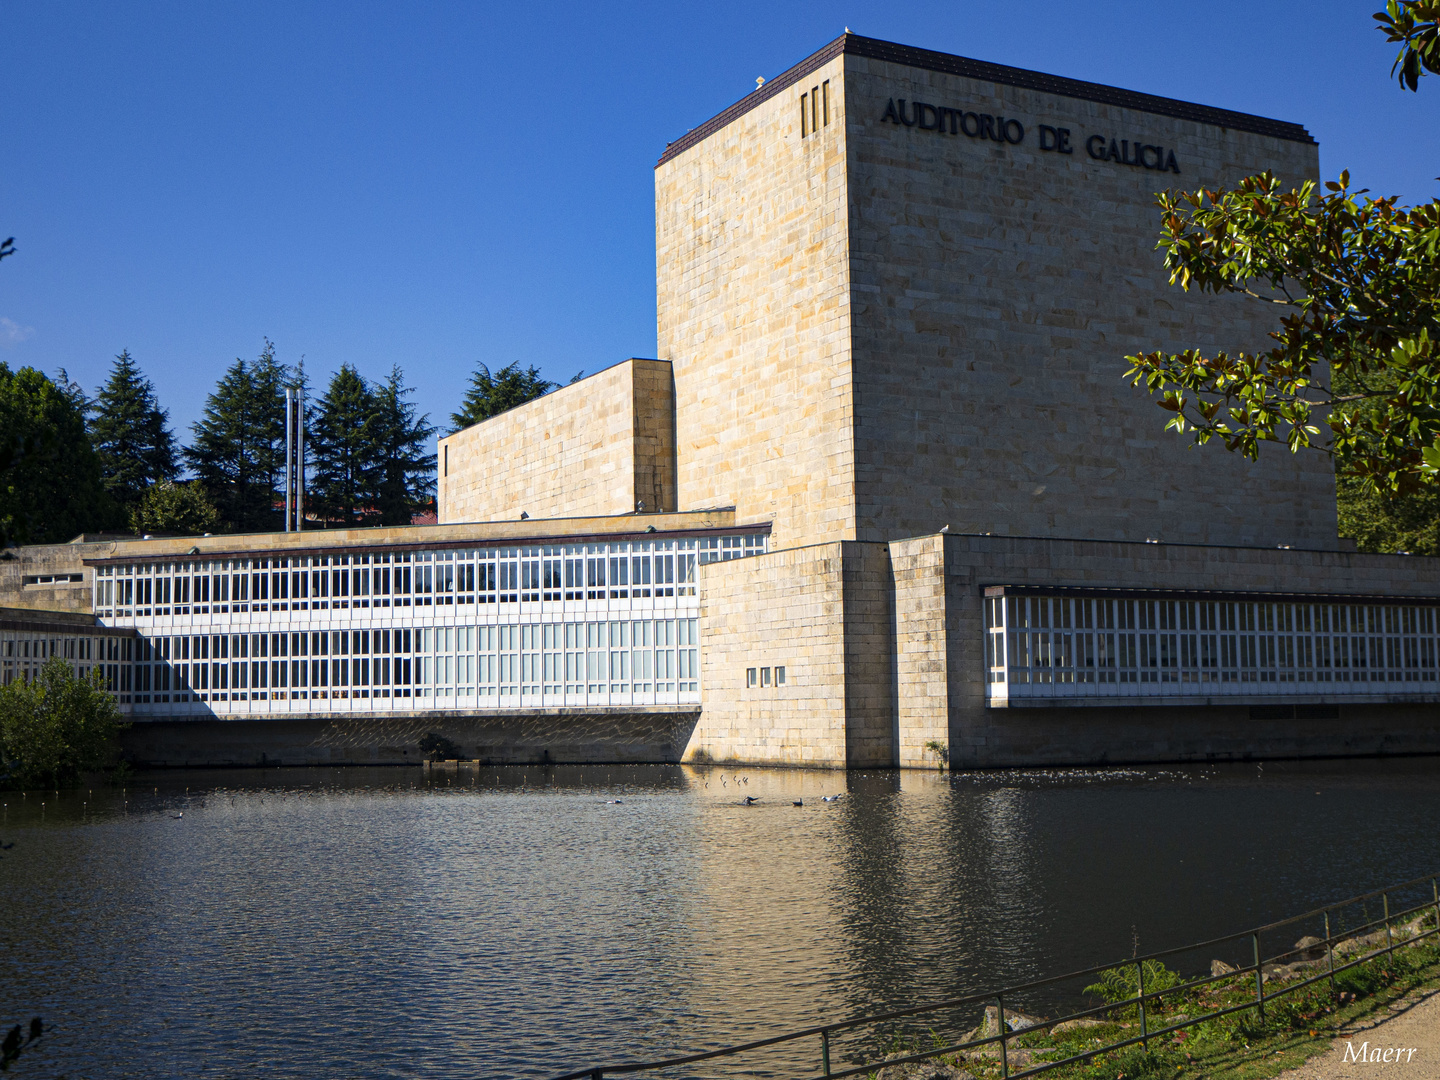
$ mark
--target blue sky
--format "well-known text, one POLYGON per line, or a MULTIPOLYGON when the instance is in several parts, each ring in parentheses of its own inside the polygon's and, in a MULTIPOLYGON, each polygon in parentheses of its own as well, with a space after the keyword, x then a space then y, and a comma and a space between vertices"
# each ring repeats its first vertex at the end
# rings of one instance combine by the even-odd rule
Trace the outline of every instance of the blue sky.
POLYGON ((1412 203, 1440 195, 1440 78, 1425 78, 1420 95, 1402 93, 1388 76, 1393 53, 1369 18, 1380 0, 1281 2, 994 2, 642 4, 74 3, 13 0, 2 7, 0 238, 15 234, 19 253, 0 267, 0 361, 68 372, 92 391, 125 347, 154 381, 183 439, 222 370, 237 356, 254 357, 268 335, 286 363, 302 357, 317 383, 347 360, 375 379, 399 362, 431 419, 445 423, 475 362, 534 364, 556 381, 655 350, 652 167, 666 144, 844 30, 1302 123, 1318 138, 1326 177, 1348 166, 1357 182, 1412 203))

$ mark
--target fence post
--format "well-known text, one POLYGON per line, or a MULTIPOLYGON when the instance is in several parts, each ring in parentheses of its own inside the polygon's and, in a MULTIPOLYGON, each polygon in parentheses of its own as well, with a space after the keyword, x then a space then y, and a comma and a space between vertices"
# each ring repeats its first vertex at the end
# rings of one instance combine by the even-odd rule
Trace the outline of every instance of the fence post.
POLYGON ((1387 952, 1393 952, 1393 941, 1391 931, 1388 892, 1382 895, 1384 917, 1387 946, 1387 952))
POLYGON ((1261 969, 1260 949, 1258 931, 1252 934, 1252 942, 1255 971, 1255 981, 1257 996, 1257 1010, 1259 1018, 1263 1023, 1264 1017, 1264 1004, 1263 981, 1261 969))
POLYGON ((591 1072, 591 1080, 603 1080, 603 1069, 597 1068, 591 1072))
POLYGON ((1326 944, 1329 978, 1333 995, 1336 991, 1335 984, 1333 948, 1331 940, 1332 936, 1330 925, 1329 910, 1327 909, 1324 914, 1326 944))
POLYGON ((1432 894, 1435 902, 1437 922, 1437 932, 1440 932, 1440 879, 1432 878, 1432 894))
POLYGON ((997 1015, 1000 1041, 1002 1072, 1002 1078, 1008 1079, 1007 1028, 1003 1005, 1003 994, 997 994, 997 1015))
POLYGON ((821 1044, 823 1075, 827 1077, 831 1075, 829 1039, 828 1029, 822 1029, 821 1033, 821 1044))
POLYGON ((1138 993, 1137 998, 1141 1031, 1142 1047, 1148 1050, 1148 1030, 1145 1003, 1145 990, 1143 966, 1143 962, 1137 960, 1137 979, 1138 993))

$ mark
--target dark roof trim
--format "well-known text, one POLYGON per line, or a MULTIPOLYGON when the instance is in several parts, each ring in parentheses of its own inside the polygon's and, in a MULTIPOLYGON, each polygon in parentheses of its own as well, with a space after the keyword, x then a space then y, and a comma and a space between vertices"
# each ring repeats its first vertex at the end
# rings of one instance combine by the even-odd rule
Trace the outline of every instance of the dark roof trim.
POLYGON ((1304 603, 1334 605, 1354 604, 1384 606, 1440 606, 1440 596, 1407 596, 1376 594, 1353 594, 1218 590, 1149 589, 1028 585, 987 585, 982 588, 985 597, 1022 596, 1052 596, 1099 599, 1130 600, 1225 601, 1304 603))
POLYGON ((657 167, 700 142, 838 56, 845 54, 1141 111, 1303 143, 1316 142, 1302 125, 1099 84, 848 34, 844 34, 668 146, 657 163, 657 167))
POLYGON ((193 555, 188 554, 111 556, 81 560, 88 566, 169 562, 203 562, 233 560, 276 559, 325 556, 423 551, 443 551, 486 548, 555 547, 583 544, 695 538, 733 535, 770 534, 773 522, 766 521, 750 525, 673 530, 642 531, 620 533, 478 539, 405 543, 340 544, 323 547, 269 550, 208 551, 193 555))
POLYGON ((118 628, 102 626, 94 623, 75 623, 48 621, 25 621, 7 618, 0 618, 0 631, 8 631, 50 636, 66 636, 85 637, 90 636, 113 637, 133 637, 137 632, 132 628, 118 628))

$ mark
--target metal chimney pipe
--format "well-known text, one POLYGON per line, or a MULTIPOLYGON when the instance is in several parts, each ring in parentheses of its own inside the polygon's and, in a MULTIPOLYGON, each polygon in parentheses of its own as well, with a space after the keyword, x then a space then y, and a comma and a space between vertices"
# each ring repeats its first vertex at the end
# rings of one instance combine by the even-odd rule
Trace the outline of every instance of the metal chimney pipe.
POLYGON ((291 532, 293 496, 295 486, 294 457, 293 404, 295 392, 292 388, 285 388, 285 436, 286 456, 284 498, 284 529, 286 533, 291 532))
POLYGON ((297 476, 295 500, 295 531, 301 531, 303 527, 304 511, 303 511, 305 484, 305 436, 304 395, 303 386, 294 390, 296 401, 295 410, 297 476))

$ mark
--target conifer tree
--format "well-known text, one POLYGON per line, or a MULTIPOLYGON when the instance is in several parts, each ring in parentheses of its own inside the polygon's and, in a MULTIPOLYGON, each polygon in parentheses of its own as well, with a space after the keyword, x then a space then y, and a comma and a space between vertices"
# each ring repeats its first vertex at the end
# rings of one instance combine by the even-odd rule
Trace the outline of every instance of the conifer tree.
POLYGON ((195 441, 183 454, 210 495, 226 528, 238 531, 257 531, 276 528, 281 522, 279 486, 285 463, 284 428, 284 390, 297 377, 275 359, 274 346, 267 339, 260 357, 252 364, 237 358, 207 400, 202 419, 193 426, 195 441))
POLYGON ((415 512, 427 506, 434 493, 436 457, 433 451, 434 428, 428 421, 428 414, 417 417, 415 404, 405 400, 414 390, 405 386, 402 369, 396 364, 383 385, 376 387, 373 392, 375 406, 374 437, 379 477, 375 505, 382 525, 404 525, 410 523, 415 512))
POLYGON ((152 383, 143 376, 126 349, 116 357, 109 379, 91 404, 91 436, 100 460, 104 482, 113 499, 127 512, 138 504, 145 492, 159 482, 173 479, 177 471, 176 450, 173 434, 168 427, 168 412, 159 406, 152 383))
POLYGON ((460 410, 451 416, 455 431, 477 423, 548 393, 559 385, 543 378, 534 366, 523 369, 513 362, 492 374, 484 363, 480 363, 472 374, 469 387, 460 410))
POLYGON ((325 394, 317 404, 308 442, 314 461, 313 479, 309 485, 312 506, 326 519, 347 526, 362 524, 376 513, 375 504, 381 478, 380 457, 377 442, 377 400, 367 383, 352 365, 343 364, 333 377, 325 394))

